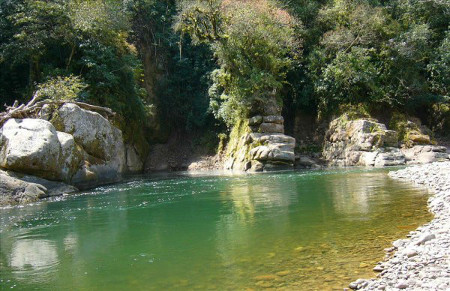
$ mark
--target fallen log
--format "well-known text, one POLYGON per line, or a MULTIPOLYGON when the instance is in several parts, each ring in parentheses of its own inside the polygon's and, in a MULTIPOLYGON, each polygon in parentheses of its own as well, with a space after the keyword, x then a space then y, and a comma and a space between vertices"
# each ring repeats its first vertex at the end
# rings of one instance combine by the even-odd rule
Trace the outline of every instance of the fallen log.
POLYGON ((38 113, 43 107, 45 105, 61 106, 66 103, 71 103, 75 104, 81 108, 99 113, 104 117, 108 119, 113 117, 117 114, 110 109, 110 108, 93 105, 82 102, 78 102, 74 101, 72 102, 60 101, 48 100, 38 101, 38 99, 35 95, 32 100, 27 104, 23 104, 19 106, 17 100, 13 106, 8 106, 6 112, 0 113, 0 128, 8 120, 12 118, 36 118, 38 113))

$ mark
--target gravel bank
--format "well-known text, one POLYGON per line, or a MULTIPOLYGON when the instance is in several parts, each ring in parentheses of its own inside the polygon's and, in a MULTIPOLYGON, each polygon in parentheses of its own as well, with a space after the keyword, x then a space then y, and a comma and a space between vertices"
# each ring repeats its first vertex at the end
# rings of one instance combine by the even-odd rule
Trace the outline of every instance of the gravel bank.
POLYGON ((388 260, 380 263, 373 270, 380 273, 378 278, 369 280, 361 279, 351 283, 349 287, 353 289, 366 290, 450 290, 450 162, 441 162, 410 167, 405 169, 388 173, 392 178, 411 181, 420 186, 424 186, 433 191, 433 195, 428 202, 430 210, 435 216, 431 222, 420 227, 416 230, 411 232, 408 239, 401 239, 394 242, 392 248, 385 250, 389 253, 395 252, 388 260))

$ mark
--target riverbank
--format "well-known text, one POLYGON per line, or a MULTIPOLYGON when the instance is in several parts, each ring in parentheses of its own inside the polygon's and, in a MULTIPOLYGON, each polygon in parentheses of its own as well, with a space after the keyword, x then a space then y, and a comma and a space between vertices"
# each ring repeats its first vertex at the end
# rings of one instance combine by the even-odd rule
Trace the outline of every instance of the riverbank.
POLYGON ((429 209, 435 216, 432 221, 411 232, 408 239, 401 239, 394 242, 392 247, 387 252, 395 252, 384 262, 379 263, 373 270, 380 273, 377 279, 366 280, 360 279, 350 284, 350 288, 364 290, 397 290, 401 289, 416 290, 450 290, 450 284, 450 167, 450 162, 441 162, 410 167, 399 171, 390 172, 390 176, 395 179, 414 182, 416 185, 430 189, 433 193, 428 202, 429 209))

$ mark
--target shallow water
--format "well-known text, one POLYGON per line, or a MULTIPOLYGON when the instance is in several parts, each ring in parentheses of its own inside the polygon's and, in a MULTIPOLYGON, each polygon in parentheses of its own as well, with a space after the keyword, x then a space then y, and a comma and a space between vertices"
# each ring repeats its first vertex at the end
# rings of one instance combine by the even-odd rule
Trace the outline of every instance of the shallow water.
POLYGON ((389 178, 384 170, 294 172, 237 176, 214 176, 192 177, 183 175, 150 177, 140 177, 123 184, 100 188, 87 194, 68 197, 59 201, 47 201, 19 208, 0 209, 0 288, 59 290, 75 289, 80 290, 238 290, 272 288, 291 290, 314 290, 341 289, 357 278, 375 276, 371 269, 384 255, 383 249, 390 246, 392 241, 431 219, 426 207, 427 192, 389 178))

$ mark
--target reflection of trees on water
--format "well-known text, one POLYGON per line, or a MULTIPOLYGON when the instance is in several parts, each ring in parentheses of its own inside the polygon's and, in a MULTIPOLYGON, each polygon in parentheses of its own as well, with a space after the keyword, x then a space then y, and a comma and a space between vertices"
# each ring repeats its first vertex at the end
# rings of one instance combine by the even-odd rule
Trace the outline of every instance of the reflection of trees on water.
POLYGON ((92 263, 119 240, 121 233, 127 229, 127 211, 114 211, 114 208, 126 207, 128 204, 125 192, 113 201, 109 201, 115 206, 111 210, 103 212, 98 211, 101 206, 94 200, 102 198, 97 196, 89 197, 81 200, 49 203, 44 202, 31 206, 7 209, 2 214, 2 221, 6 220, 5 215, 11 218, 8 223, 2 226, 2 236, 0 242, 0 266, 2 266, 2 279, 6 278, 6 270, 10 271, 11 280, 27 284, 42 283, 52 287, 61 278, 66 278, 64 283, 75 288, 84 288, 92 285, 85 273, 88 269, 92 268, 92 263), (39 230, 43 227, 47 229, 52 228, 51 235, 43 235, 39 230), (82 234, 83 240, 78 240, 78 234, 82 234))
POLYGON ((279 246, 274 245, 274 238, 283 237, 290 224, 289 207, 299 201, 295 193, 298 185, 294 179, 281 176, 260 175, 248 178, 230 180, 221 193, 222 200, 229 210, 221 214, 216 226, 216 250, 221 265, 225 267, 222 279, 228 282, 230 287, 240 281, 248 281, 249 265, 253 270, 256 264, 255 257, 260 257, 259 264, 274 255, 273 251, 279 246))
POLYGON ((52 241, 46 240, 34 239, 36 240, 29 239, 25 239, 14 242, 11 253, 10 262, 10 266, 17 270, 23 271, 29 269, 39 269, 50 266, 55 265, 58 261, 58 257, 56 247, 52 241))
POLYGON ((369 202, 372 199, 382 200, 387 204, 390 200, 389 186, 393 183, 385 173, 352 173, 343 175, 341 174, 335 175, 328 180, 327 187, 332 196, 334 209, 337 214, 351 217, 353 215, 357 215, 356 219, 362 215, 366 215, 371 211, 370 207, 375 204, 369 202))
POLYGON ((403 189, 384 174, 366 173, 321 174, 310 173, 266 174, 226 179, 206 179, 165 181, 129 189, 115 189, 112 194, 87 196, 59 203, 44 203, 0 213, 1 228, 0 251, 0 268, 3 276, 22 283, 22 288, 37 286, 30 278, 34 273, 47 280, 41 285, 58 289, 71 285, 74 289, 90 289, 114 282, 128 287, 131 281, 138 290, 150 286, 173 287, 174 282, 210 282, 214 285, 242 287, 258 275, 271 271, 282 271, 290 266, 295 270, 300 267, 317 270, 318 266, 348 261, 351 256, 344 254, 361 239, 361 247, 368 243, 363 237, 362 229, 370 224, 359 221, 371 215, 370 228, 377 227, 383 232, 386 222, 392 223, 393 204, 401 205, 398 199, 403 189), (389 219, 382 218, 387 214, 389 219))
POLYGON ((287 211, 288 206, 296 201, 296 195, 290 195, 286 193, 292 193, 297 188, 294 179, 288 179, 280 177, 268 176, 263 175, 256 177, 239 179, 230 181, 225 190, 220 193, 227 201, 231 200, 233 204, 233 212, 239 216, 242 222, 251 223, 254 219, 256 213, 265 211, 272 208, 277 208, 277 211, 282 211, 279 209, 283 209, 287 211))

